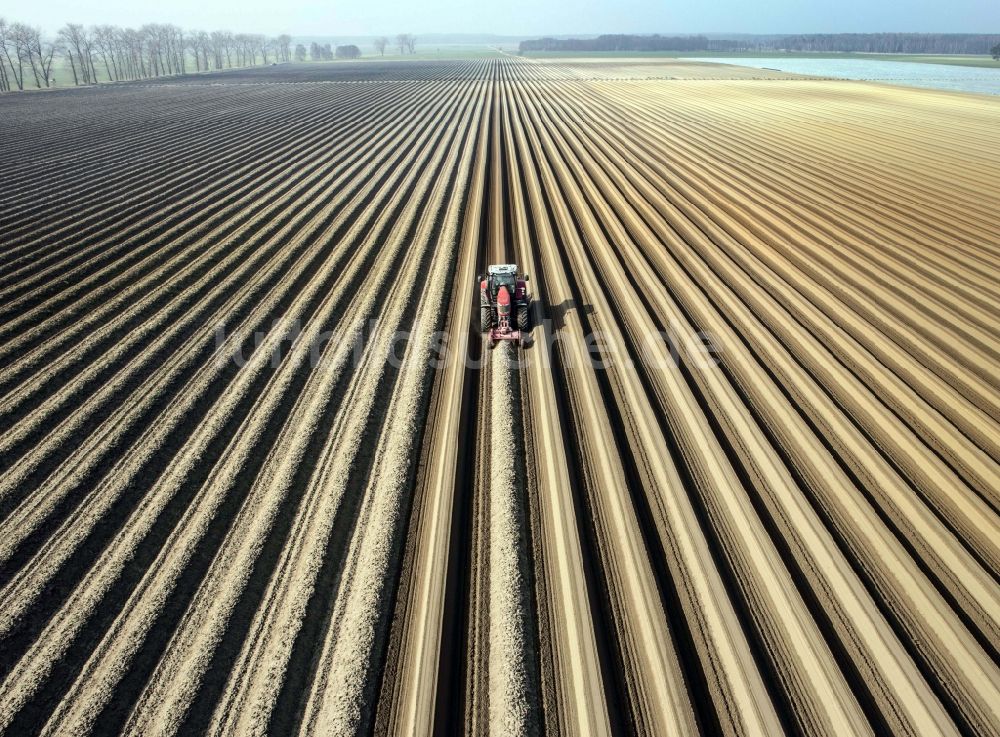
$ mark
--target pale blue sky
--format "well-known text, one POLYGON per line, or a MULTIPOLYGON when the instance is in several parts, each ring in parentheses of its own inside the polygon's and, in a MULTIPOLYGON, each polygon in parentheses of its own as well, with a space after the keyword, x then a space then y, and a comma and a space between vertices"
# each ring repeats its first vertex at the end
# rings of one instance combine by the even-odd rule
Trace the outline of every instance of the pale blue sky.
POLYGON ((1000 0, 827 0, 818 3, 795 0, 734 0, 670 2, 651 0, 490 0, 478 4, 459 0, 362 0, 319 3, 307 0, 166 0, 151 6, 135 0, 106 0, 90 3, 77 0, 44 0, 32 3, 18 2, 8 9, 0 1, 0 16, 41 26, 51 32, 67 22, 139 25, 145 22, 171 22, 186 28, 219 28, 275 34, 285 31, 296 35, 370 35, 405 31, 415 33, 491 33, 514 35, 626 33, 683 33, 706 32, 780 33, 904 31, 1000 33, 1000 0))

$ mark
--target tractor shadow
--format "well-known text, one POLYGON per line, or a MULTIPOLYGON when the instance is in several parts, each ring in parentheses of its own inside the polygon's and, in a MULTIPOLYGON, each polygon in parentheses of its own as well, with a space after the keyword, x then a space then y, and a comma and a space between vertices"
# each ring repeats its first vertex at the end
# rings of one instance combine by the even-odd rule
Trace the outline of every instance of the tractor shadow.
POLYGON ((547 319, 551 320, 552 328, 553 332, 558 332, 564 327, 567 314, 575 310, 582 315, 591 315, 594 311, 593 306, 585 303, 578 305, 575 299, 567 299, 560 303, 548 305, 547 308, 540 304, 537 308, 537 314, 540 319, 547 319))

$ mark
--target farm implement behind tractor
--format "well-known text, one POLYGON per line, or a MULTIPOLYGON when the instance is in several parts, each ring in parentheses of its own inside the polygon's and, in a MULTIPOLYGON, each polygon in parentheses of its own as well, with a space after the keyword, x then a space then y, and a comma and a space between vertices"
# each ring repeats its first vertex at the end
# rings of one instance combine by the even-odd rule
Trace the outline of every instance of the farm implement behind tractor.
POLYGON ((528 274, 517 276, 517 264, 489 265, 486 276, 479 275, 481 328, 482 332, 488 333, 491 347, 501 340, 512 340, 523 344, 530 329, 530 296, 527 288, 528 274))

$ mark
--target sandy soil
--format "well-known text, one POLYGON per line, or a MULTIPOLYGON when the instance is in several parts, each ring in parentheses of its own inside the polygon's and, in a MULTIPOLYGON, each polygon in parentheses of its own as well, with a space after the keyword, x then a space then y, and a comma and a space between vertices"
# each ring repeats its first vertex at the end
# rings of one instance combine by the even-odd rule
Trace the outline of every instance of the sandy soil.
POLYGON ((519 499, 519 485, 516 471, 518 426, 513 422, 515 402, 511 362, 515 348, 505 343, 492 353, 490 370, 491 400, 489 408, 495 430, 490 446, 489 507, 490 526, 489 547, 489 661, 488 665, 489 701, 489 732, 498 735, 523 735, 529 733, 532 695, 528 691, 530 685, 526 660, 529 646, 525 624, 528 593, 522 564, 524 544, 523 499, 519 499))
POLYGON ((797 77, 721 65, 628 58, 527 60, 507 56, 473 61, 252 70, 196 80, 0 98, 0 113, 13 134, 0 142, 0 372, 0 731, 11 734, 421 734, 489 731, 498 734, 1000 734, 1000 241, 995 224, 1000 192, 1000 101, 987 97, 797 77), (474 326, 474 275, 493 262, 515 262, 531 275, 536 325, 530 347, 499 346, 482 368, 465 364, 489 351, 474 326), (39 115, 51 124, 27 144, 39 115), (436 365, 439 330, 450 349, 436 365))

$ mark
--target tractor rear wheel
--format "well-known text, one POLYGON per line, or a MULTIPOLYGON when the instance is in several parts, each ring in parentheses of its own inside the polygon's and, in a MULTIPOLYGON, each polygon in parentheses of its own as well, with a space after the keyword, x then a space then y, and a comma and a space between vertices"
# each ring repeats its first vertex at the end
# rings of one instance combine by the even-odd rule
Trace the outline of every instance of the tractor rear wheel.
POLYGON ((528 332, 530 325, 529 309, 528 305, 522 305, 518 307, 517 320, 518 330, 524 332, 528 332))
POLYGON ((485 333, 491 329, 492 325, 492 317, 490 305, 483 305, 480 310, 481 316, 481 331, 485 333))

